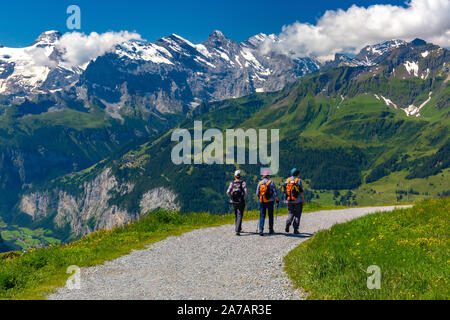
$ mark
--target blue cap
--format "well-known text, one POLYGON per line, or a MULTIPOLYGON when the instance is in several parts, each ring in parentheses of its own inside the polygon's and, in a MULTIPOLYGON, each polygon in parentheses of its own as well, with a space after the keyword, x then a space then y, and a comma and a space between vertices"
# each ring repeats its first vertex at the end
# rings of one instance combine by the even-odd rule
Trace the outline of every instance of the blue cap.
POLYGON ((297 168, 293 168, 290 173, 291 173, 291 176, 296 176, 300 173, 298 169, 297 168))

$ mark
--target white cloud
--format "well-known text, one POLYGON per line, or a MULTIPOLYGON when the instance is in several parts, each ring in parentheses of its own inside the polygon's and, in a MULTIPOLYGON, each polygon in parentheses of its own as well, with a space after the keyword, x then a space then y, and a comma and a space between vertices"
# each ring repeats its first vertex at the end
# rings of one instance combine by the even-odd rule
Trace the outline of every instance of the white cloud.
POLYGON ((365 46, 386 40, 401 39, 409 41, 415 38, 421 38, 427 41, 446 47, 450 46, 450 0, 411 0, 405 7, 389 5, 373 5, 366 8, 354 5, 347 10, 329 10, 319 19, 315 25, 297 22, 283 27, 279 42, 265 41, 264 50, 274 50, 298 57, 305 56, 316 56, 324 60, 331 57, 338 52, 356 53, 365 46))
POLYGON ((125 31, 118 32, 108 32, 100 34, 95 32, 87 35, 77 32, 65 33, 58 42, 57 46, 64 54, 65 64, 68 66, 82 66, 104 54, 116 45, 131 40, 136 40, 143 41, 142 37, 137 33, 125 31))
POLYGON ((34 66, 45 67, 56 67, 56 62, 51 60, 48 56, 48 54, 44 48, 38 47, 30 47, 25 50, 26 54, 28 54, 32 59, 32 63, 34 66))

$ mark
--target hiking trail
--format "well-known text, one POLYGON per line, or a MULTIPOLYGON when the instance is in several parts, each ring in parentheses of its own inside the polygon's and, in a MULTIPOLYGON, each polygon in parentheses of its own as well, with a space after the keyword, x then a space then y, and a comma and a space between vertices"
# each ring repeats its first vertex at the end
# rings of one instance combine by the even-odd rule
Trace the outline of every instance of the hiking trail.
POLYGON ((234 226, 230 225, 196 230, 149 245, 145 250, 136 250, 129 254, 108 262, 102 265, 81 269, 81 289, 70 290, 65 287, 58 289, 56 293, 49 296, 51 300, 120 299, 154 300, 166 299, 193 300, 191 299, 258 300, 302 299, 302 292, 294 289, 292 283, 283 270, 283 257, 302 242, 308 239, 317 231, 328 228, 337 223, 342 223, 377 211, 390 211, 396 208, 404 208, 409 206, 389 206, 385 207, 371 207, 321 211, 302 214, 300 235, 288 234, 284 233, 286 216, 279 216, 275 223, 275 235, 268 235, 268 220, 266 219, 264 238, 256 234, 257 221, 243 221, 243 235, 235 237, 234 226))

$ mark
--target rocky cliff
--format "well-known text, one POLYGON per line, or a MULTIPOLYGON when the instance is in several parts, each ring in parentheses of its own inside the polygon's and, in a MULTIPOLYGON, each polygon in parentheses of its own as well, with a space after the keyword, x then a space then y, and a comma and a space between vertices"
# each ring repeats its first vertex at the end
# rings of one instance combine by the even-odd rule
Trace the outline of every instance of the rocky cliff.
POLYGON ((46 218, 54 214, 53 222, 56 228, 62 229, 69 225, 71 232, 77 236, 84 235, 99 229, 111 229, 117 226, 123 225, 136 219, 141 215, 153 209, 159 208, 172 209, 179 209, 176 195, 169 189, 160 187, 150 190, 143 195, 140 204, 140 212, 130 212, 115 205, 108 203, 113 194, 123 195, 133 190, 134 186, 131 184, 119 184, 116 178, 112 173, 110 168, 105 169, 91 181, 84 183, 80 188, 80 192, 76 195, 63 190, 57 189, 45 191, 30 192, 22 196, 19 207, 22 212, 28 215, 34 220, 46 218))

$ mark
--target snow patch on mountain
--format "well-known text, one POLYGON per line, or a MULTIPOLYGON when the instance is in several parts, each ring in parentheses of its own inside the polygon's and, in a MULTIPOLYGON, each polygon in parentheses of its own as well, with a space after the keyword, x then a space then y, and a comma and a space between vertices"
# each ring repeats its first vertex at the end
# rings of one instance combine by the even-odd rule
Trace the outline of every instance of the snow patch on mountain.
POLYGON ((412 104, 406 108, 401 109, 404 110, 407 116, 414 116, 419 117, 420 115, 420 110, 431 100, 432 92, 429 92, 429 96, 427 100, 424 101, 421 105, 417 107, 412 104))
POLYGON ((411 61, 407 61, 402 65, 404 65, 408 73, 417 77, 419 72, 419 69, 418 62, 411 61))
POLYGON ((216 49, 216 50, 219 54, 221 58, 232 64, 234 64, 225 52, 221 51, 216 49))
POLYGON ((195 57, 194 60, 198 62, 206 65, 214 69, 216 68, 216 66, 202 58, 203 57, 195 57))
POLYGON ((390 99, 383 97, 385 96, 380 95, 381 97, 384 101, 387 106, 393 105, 392 106, 395 108, 393 109, 398 109, 397 105, 390 100, 390 99))
POLYGON ((426 70, 426 73, 421 75, 421 79, 427 79, 430 73, 430 69, 428 67, 426 70))
POLYGON ((340 95, 341 100, 338 105, 337 108, 338 109, 339 109, 341 104, 342 104, 345 99, 346 98, 342 95, 340 95))
MULTIPOLYGON (((262 69, 262 67, 260 63, 251 52, 249 49, 243 49, 241 52, 242 57, 250 63, 251 63, 256 67, 260 69, 262 69)), ((246 61, 245 66, 246 67, 250 66, 249 65, 246 61)))
POLYGON ((207 58, 211 58, 212 56, 211 54, 206 47, 202 44, 199 44, 194 47, 197 49, 198 53, 199 52, 204 56, 207 58))
POLYGON ((426 51, 421 53, 421 56, 424 58, 428 56, 429 55, 429 51, 428 50, 426 51))
POLYGON ((126 42, 116 47, 115 53, 122 57, 126 57, 132 60, 137 60, 150 61, 157 64, 164 63, 174 65, 169 59, 173 57, 169 51, 165 48, 154 44, 146 44, 135 42, 126 42))

